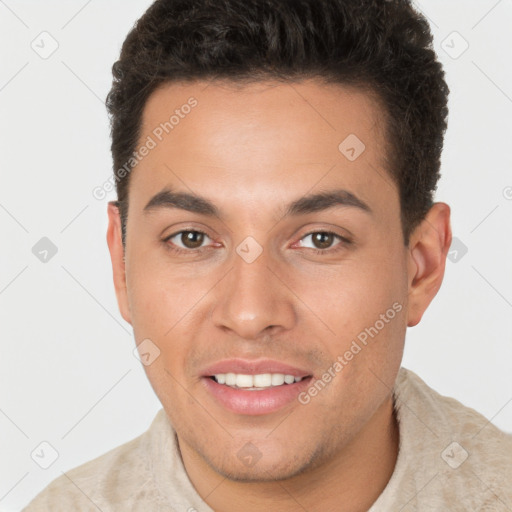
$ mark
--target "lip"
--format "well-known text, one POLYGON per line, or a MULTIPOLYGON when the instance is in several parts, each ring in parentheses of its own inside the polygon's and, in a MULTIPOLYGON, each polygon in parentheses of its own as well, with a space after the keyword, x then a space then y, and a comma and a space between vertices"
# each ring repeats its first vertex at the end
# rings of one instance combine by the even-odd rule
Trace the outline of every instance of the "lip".
POLYGON ((267 359, 249 360, 238 358, 231 359, 220 361, 205 368, 201 373, 201 377, 210 377, 217 374, 233 373, 251 375, 270 373, 281 373, 287 375, 291 375, 304 378, 313 374, 304 369, 274 360, 267 359))
MULTIPOLYGON (((273 413, 296 401, 298 406, 297 396, 309 386, 313 377, 308 377, 298 382, 291 384, 284 384, 280 386, 272 387, 262 390, 248 390, 232 388, 226 385, 220 384, 210 377, 204 376, 201 380, 207 392, 219 404, 226 409, 237 414, 250 415, 260 415, 273 413)), ((284 373, 280 371, 274 373, 284 373)))

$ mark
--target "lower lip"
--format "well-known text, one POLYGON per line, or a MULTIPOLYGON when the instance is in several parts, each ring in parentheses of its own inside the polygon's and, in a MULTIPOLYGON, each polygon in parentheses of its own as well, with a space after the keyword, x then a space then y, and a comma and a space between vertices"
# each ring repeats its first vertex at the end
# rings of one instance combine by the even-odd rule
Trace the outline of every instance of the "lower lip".
POLYGON ((275 412, 294 401, 300 393, 308 387, 312 377, 307 377, 298 382, 272 387, 262 390, 250 390, 238 389, 225 385, 217 383, 214 379, 204 376, 203 381, 206 388, 217 400, 223 406, 227 409, 238 414, 255 415, 260 415, 275 412))

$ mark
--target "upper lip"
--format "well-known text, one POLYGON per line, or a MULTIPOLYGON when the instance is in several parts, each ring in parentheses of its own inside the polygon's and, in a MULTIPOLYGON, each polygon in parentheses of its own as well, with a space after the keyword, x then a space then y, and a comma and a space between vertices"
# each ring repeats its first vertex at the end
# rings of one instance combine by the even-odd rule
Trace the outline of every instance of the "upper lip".
POLYGON ((291 375, 295 377, 306 377, 311 375, 311 372, 279 361, 267 359, 250 360, 235 358, 236 359, 223 360, 206 367, 202 372, 202 376, 209 377, 219 374, 234 373, 252 375, 270 373, 278 373, 287 375, 291 375))

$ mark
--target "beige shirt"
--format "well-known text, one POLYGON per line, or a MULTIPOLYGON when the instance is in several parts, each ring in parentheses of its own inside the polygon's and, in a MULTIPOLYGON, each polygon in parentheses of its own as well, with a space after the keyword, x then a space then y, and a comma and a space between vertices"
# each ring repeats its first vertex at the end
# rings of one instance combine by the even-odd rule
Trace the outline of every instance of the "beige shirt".
MULTIPOLYGON (((400 441, 397 463, 388 485, 368 512, 453 511, 489 512, 494 511, 512 512, 512 435, 500 431, 480 414, 451 398, 442 396, 430 388, 412 371, 401 368, 394 389, 394 400, 399 426, 400 441)), ((213 512, 199 496, 188 477, 180 457, 175 432, 162 408, 145 433, 97 458, 69 471, 56 479, 33 500, 22 512, 77 511, 130 512, 213 512)), ((324 510, 320 503, 318 510, 324 510)))

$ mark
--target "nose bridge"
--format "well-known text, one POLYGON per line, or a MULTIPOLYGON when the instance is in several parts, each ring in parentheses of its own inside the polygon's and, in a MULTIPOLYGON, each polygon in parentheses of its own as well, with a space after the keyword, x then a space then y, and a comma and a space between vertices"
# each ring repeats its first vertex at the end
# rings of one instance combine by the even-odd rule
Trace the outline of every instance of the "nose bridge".
POLYGON ((256 246, 253 240, 245 240, 236 249, 232 262, 232 268, 223 284, 219 288, 212 318, 216 326, 228 328, 235 332, 238 336, 249 339, 257 338, 269 327, 290 329, 293 324, 295 317, 294 309, 290 293, 269 268, 273 267, 269 253, 256 246))

